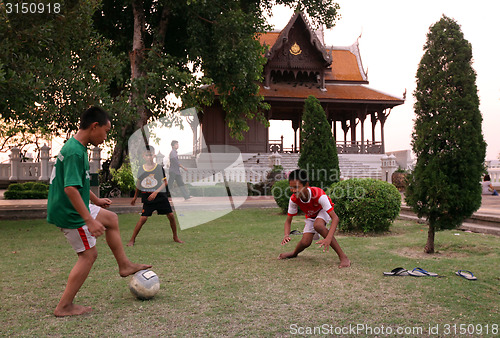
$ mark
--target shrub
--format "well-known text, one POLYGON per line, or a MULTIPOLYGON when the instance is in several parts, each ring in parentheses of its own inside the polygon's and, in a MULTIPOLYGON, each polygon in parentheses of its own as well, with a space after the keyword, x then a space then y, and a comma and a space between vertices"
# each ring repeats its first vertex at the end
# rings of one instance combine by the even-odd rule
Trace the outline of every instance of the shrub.
POLYGON ((23 184, 19 183, 13 183, 9 185, 7 191, 20 191, 24 190, 24 188, 23 184))
POLYGON ((23 183, 23 190, 34 190, 33 187, 36 183, 37 182, 27 182, 23 183))
POLYGON ((4 194, 4 199, 47 199, 49 186, 46 184, 38 182, 27 182, 23 183, 14 183, 9 185, 7 190, 4 194))
POLYGON ((130 163, 127 159, 118 170, 111 169, 111 173, 113 177, 113 180, 122 193, 128 196, 129 192, 134 191, 136 187, 136 183, 133 175, 130 163))
POLYGON ((289 200, 292 194, 289 187, 289 181, 287 180, 281 180, 275 182, 271 190, 273 196, 276 202, 284 214, 287 213, 288 208, 289 200))
POLYGON ((274 165, 272 170, 268 172, 264 181, 256 184, 252 186, 252 194, 256 196, 267 196, 272 195, 272 188, 275 182, 283 179, 285 176, 283 172, 283 167, 280 165, 274 165))
POLYGON ((339 230, 347 232, 363 232, 363 233, 388 231, 391 224, 399 214, 401 203, 401 195, 395 186, 387 182, 368 178, 364 179, 354 178, 333 184, 327 191, 327 193, 335 204, 335 211, 340 220, 339 226, 339 230))
POLYGON ((308 172, 308 176, 310 185, 324 189, 328 188, 330 185, 339 181, 340 173, 337 151, 333 137, 331 127, 331 123, 327 120, 327 116, 319 100, 310 95, 304 102, 304 108, 300 133, 300 157, 298 163, 299 168, 304 169, 308 172))

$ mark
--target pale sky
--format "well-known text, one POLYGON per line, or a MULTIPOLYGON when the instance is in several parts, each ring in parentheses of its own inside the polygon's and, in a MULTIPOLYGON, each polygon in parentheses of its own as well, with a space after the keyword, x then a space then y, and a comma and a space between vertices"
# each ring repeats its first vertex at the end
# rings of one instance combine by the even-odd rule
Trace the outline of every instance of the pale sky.
MULTIPOLYGON (((500 1, 429 0, 413 1, 389 0, 338 0, 341 17, 334 28, 325 32, 325 45, 348 46, 354 43, 360 34, 363 34, 359 41, 361 58, 364 68, 368 70, 369 87, 401 98, 406 87, 407 93, 405 105, 394 107, 385 125, 386 152, 411 149, 410 143, 414 117, 413 106, 414 102, 413 93, 416 87, 415 76, 430 26, 440 20, 443 14, 456 20, 461 27, 465 37, 472 44, 473 54, 473 66, 477 74, 477 84, 483 121, 482 129, 487 146, 486 160, 497 159, 500 152, 500 81, 499 59, 500 45, 498 45, 500 1)), ((276 30, 282 30, 294 12, 286 8, 281 7, 274 10, 274 17, 270 20, 276 30)), ((278 139, 283 133, 282 127, 272 121, 270 139, 278 139)), ((289 122, 286 126, 290 131, 289 135, 285 135, 285 146, 289 148, 293 141, 293 131, 289 122)), ((365 135, 369 130, 370 123, 365 123, 365 135)))

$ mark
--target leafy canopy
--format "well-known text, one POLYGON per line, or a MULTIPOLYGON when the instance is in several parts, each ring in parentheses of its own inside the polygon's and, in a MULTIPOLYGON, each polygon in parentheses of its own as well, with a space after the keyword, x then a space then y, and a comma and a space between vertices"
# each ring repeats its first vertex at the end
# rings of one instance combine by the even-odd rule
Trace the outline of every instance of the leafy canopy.
MULTIPOLYGON (((104 39, 92 29, 92 15, 96 9, 94 1, 64 1, 59 1, 61 12, 51 14, 38 14, 6 13, 4 2, 0 4, 0 107, 0 121, 5 128, 1 131, 4 139, 17 133, 49 135, 68 133, 77 129, 79 117, 82 111, 92 104, 109 105, 111 101, 108 92, 110 82, 117 76, 120 63, 109 51, 110 42, 104 39)), ((40 1, 46 5, 50 1, 40 1)))

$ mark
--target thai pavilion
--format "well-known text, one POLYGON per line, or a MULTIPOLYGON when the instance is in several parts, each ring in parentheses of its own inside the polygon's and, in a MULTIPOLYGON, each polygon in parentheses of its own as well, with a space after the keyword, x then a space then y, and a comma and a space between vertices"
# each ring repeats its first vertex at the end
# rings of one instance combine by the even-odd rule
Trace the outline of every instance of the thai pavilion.
POLYGON ((304 101, 310 94, 320 101, 332 126, 332 130, 339 154, 384 154, 384 124, 392 108, 404 103, 404 99, 388 95, 368 87, 367 74, 363 68, 359 51, 358 41, 347 47, 328 47, 324 45, 322 33, 318 34, 311 27, 303 13, 296 12, 281 32, 269 32, 259 36, 261 43, 267 47, 266 57, 267 62, 264 68, 264 83, 260 84, 260 93, 270 105, 271 109, 265 113, 268 120, 291 120, 294 134, 294 144, 286 149, 282 142, 269 141, 269 129, 253 119, 248 121, 250 129, 244 136, 244 141, 233 140, 229 135, 229 130, 224 121, 225 113, 217 102, 213 105, 204 109, 201 121, 201 128, 206 145, 231 145, 239 148, 242 153, 294 152, 300 151, 299 134, 304 101), (380 139, 375 138, 377 128, 380 139))

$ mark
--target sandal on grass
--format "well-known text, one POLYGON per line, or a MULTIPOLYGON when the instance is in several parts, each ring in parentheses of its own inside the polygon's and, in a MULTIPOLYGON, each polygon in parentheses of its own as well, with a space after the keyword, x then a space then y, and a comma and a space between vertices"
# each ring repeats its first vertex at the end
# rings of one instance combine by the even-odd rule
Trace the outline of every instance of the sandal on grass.
POLYGON ((399 267, 394 269, 390 272, 383 272, 383 275, 386 276, 408 276, 409 274, 407 270, 401 267, 399 267))
POLYGON ((438 274, 431 272, 429 272, 421 268, 417 267, 418 268, 414 268, 412 271, 408 271, 408 274, 415 277, 438 277, 438 274))
POLYGON ((473 275, 473 273, 469 271, 465 270, 459 270, 456 272, 456 276, 457 275, 464 278, 468 280, 477 280, 477 277, 473 275))

